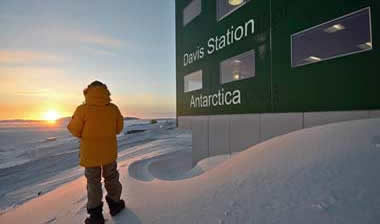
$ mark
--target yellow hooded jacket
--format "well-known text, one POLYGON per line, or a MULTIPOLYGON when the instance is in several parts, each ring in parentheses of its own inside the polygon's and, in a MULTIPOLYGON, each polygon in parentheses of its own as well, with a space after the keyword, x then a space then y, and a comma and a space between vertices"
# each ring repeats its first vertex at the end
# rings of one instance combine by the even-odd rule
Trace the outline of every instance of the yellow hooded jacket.
POLYGON ((73 136, 80 138, 80 165, 84 167, 96 167, 112 163, 117 159, 117 140, 116 135, 122 131, 123 127, 123 118, 117 106, 111 103, 110 94, 106 88, 101 86, 96 86, 94 87, 89 87, 85 96, 86 100, 85 104, 78 106, 70 122, 67 127, 73 136))

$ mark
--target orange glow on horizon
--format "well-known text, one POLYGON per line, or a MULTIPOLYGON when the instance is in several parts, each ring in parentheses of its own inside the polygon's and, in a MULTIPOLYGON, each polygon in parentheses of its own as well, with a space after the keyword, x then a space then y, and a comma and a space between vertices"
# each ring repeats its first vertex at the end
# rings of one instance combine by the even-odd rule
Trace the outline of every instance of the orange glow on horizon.
MULTIPOLYGON (((37 102, 32 104, 20 104, 16 105, 4 104, 0 104, 1 109, 0 112, 0 120, 11 120, 16 119, 31 120, 35 120, 44 121, 48 123, 56 123, 56 121, 62 118, 70 117, 74 114, 75 109, 78 105, 73 105, 62 103, 51 103, 43 104, 45 103, 38 104, 37 102)), ((175 110, 171 106, 137 105, 128 105, 126 106, 120 103, 116 103, 121 111, 124 117, 135 117, 143 119, 148 118, 175 118, 175 112, 170 112, 175 110)))
MULTIPOLYGON (((61 99, 57 100, 53 99, 48 101, 44 98, 34 97, 23 98, 25 97, 17 98, 12 102, 0 103, 1 108, 0 113, 0 120, 11 120, 15 119, 32 120, 37 120, 52 123, 62 118, 67 118, 72 116, 77 106, 84 101, 80 95, 77 99, 73 98, 61 99)), ((155 105, 152 99, 140 96, 135 98, 137 98, 142 101, 138 104, 129 98, 123 97, 117 98, 113 102, 118 106, 124 117, 151 118, 162 118, 175 117, 175 105, 165 104, 165 100, 160 100, 160 105, 155 105), (127 104, 123 102, 129 102, 127 104)))

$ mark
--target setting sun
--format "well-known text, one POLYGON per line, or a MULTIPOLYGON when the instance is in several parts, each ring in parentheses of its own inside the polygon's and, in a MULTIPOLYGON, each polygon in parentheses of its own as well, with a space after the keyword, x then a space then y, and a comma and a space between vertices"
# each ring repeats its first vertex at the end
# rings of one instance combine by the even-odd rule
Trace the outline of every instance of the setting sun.
POLYGON ((52 122, 52 123, 56 121, 59 117, 59 113, 57 111, 53 110, 51 110, 47 111, 44 115, 44 120, 49 121, 47 122, 52 122))

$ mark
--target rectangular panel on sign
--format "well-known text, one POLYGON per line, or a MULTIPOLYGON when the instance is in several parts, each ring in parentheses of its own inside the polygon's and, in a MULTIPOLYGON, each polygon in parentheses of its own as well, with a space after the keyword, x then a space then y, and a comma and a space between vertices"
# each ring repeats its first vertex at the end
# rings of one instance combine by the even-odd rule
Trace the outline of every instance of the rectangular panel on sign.
POLYGON ((217 19, 218 21, 221 20, 245 4, 251 0, 217 0, 217 19))
POLYGON ((292 35, 291 39, 292 49, 292 67, 296 67, 309 64, 316 63, 322 61, 345 56, 365 51, 372 50, 373 47, 371 29, 371 21, 370 8, 366 8, 342 17, 292 35))
POLYGON ((235 56, 224 61, 220 63, 220 80, 222 84, 239 80, 250 78, 255 76, 255 52, 256 51, 252 50, 236 56, 235 56))
POLYGON ((183 25, 185 26, 189 23, 196 17, 201 14, 202 8, 202 1, 200 0, 192 0, 189 5, 185 7, 185 8, 183 11, 183 25))
POLYGON ((184 77, 184 92, 190 92, 196 90, 202 89, 202 70, 200 70, 189 74, 184 77))

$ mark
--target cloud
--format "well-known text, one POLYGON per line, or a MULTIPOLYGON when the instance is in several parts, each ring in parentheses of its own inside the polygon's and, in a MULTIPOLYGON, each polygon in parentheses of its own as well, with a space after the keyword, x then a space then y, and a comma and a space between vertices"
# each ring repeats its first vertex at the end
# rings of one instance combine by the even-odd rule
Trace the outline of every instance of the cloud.
POLYGON ((18 90, 17 89, 13 96, 19 96, 23 98, 23 99, 27 99, 24 97, 28 97, 29 101, 31 98, 48 100, 54 101, 61 100, 71 97, 72 97, 72 93, 68 92, 63 92, 57 91, 54 89, 40 88, 42 89, 26 87, 28 88, 23 90, 18 90))
POLYGON ((105 36, 100 34, 93 34, 79 33, 77 37, 78 40, 85 43, 98 45, 106 47, 117 48, 119 48, 123 46, 123 42, 121 40, 113 39, 110 37, 105 36))
MULTIPOLYGON (((18 66, 0 66, 0 95, 4 95, 19 96, 23 95, 36 96, 47 96, 51 97, 50 93, 58 91, 58 89, 73 85, 73 81, 67 78, 67 75, 64 70, 58 68, 52 67, 18 66)), ((10 97, 9 100, 13 100, 10 97)))
POLYGON ((49 89, 31 89, 29 90, 25 90, 16 92, 16 95, 23 96, 35 96, 40 97, 50 95, 48 94, 52 91, 49 89))
POLYGON ((79 44, 81 45, 84 44, 94 47, 94 46, 106 48, 120 48, 125 46, 125 42, 109 35, 104 33, 95 32, 84 30, 73 29, 65 27, 56 27, 52 28, 50 27, 46 27, 43 29, 39 29, 39 32, 33 32, 34 38, 40 38, 60 44, 61 43, 66 44, 64 43, 69 43, 74 45, 79 44))
MULTIPOLYGON (((16 28, 10 32, 5 32, 1 37, 3 49, 5 45, 7 50, 11 47, 13 49, 45 49, 58 50, 57 54, 69 51, 71 53, 78 48, 85 47, 110 51, 117 49, 123 49, 126 45, 126 39, 119 39, 108 32, 92 30, 87 28, 63 26, 61 25, 49 25, 39 26, 35 24, 29 27, 16 28)), ((25 57, 30 57, 30 53, 21 51, 19 54, 23 53, 25 57)), ((40 54, 39 55, 33 54, 34 58, 39 57, 46 56, 46 54, 40 54)), ((56 59, 56 57, 50 56, 49 59, 56 59)))
POLYGON ((84 50, 85 48, 85 50, 93 53, 93 54, 105 56, 115 56, 117 55, 113 52, 109 50, 99 49, 88 47, 83 47, 84 50))
POLYGON ((40 52, 33 51, 7 50, 0 50, 0 64, 20 64, 41 63, 56 63, 61 62, 64 60, 62 58, 58 57, 58 56, 40 52))

